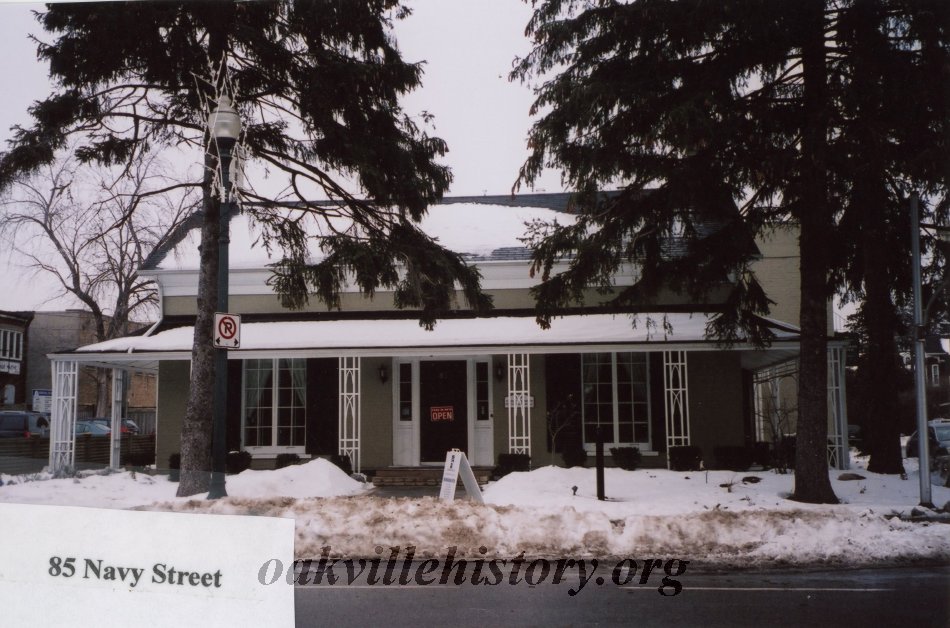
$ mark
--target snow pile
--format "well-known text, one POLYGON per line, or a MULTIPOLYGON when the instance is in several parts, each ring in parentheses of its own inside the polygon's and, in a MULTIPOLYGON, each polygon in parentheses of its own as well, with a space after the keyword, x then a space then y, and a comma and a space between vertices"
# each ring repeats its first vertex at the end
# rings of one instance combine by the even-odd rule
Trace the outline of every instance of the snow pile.
POLYGON ((245 498, 272 498, 276 496, 282 496, 298 498, 352 495, 365 492, 364 485, 351 478, 337 466, 327 460, 318 458, 304 464, 290 466, 275 470, 246 470, 239 474, 227 478, 226 484, 229 495, 245 498))
MULTIPOLYGON (((160 502, 186 501, 193 498, 176 498, 178 483, 170 482, 165 475, 150 476, 145 473, 113 472, 84 473, 75 478, 54 479, 47 473, 18 476, 0 475, 0 500, 5 502, 112 508, 133 508, 160 502)), ((282 497, 328 497, 357 494, 369 490, 362 484, 352 479, 335 465, 324 459, 315 459, 307 463, 272 471, 248 470, 227 478, 226 487, 229 496, 248 499, 282 497)))
MULTIPOLYGON (((606 469, 606 502, 596 500, 594 469, 544 467, 528 473, 513 473, 485 489, 485 506, 463 499, 447 503, 434 498, 378 498, 323 459, 274 471, 247 471, 227 479, 229 497, 214 501, 174 498, 177 485, 160 476, 124 473, 60 480, 42 476, 3 478, 0 501, 287 517, 296 519, 296 557, 303 559, 319 558, 326 546, 334 556, 377 557, 376 548, 414 548, 418 557, 442 557, 454 546, 458 556, 489 556, 509 559, 524 552, 528 556, 554 558, 682 558, 720 567, 731 565, 759 566, 805 564, 861 565, 907 561, 950 561, 950 533, 946 523, 903 522, 897 515, 909 515, 919 500, 915 459, 905 461, 909 479, 867 473, 860 458, 851 465, 863 480, 839 480, 840 471, 829 472, 841 505, 809 505, 789 501, 795 476, 763 472, 737 473, 722 471, 683 473, 651 469, 629 471, 606 469)), ((940 506, 950 501, 950 489, 933 486, 933 501, 940 506)))

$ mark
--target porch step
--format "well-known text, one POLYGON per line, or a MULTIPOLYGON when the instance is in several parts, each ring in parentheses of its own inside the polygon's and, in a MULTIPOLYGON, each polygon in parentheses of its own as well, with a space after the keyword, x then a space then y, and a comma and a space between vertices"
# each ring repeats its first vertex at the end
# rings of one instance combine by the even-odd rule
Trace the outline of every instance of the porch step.
MULTIPOLYGON (((440 486, 443 472, 443 467, 388 467, 375 470, 372 483, 376 486, 401 486, 405 487, 420 486, 440 486)), ((492 467, 473 467, 473 472, 479 485, 484 485, 489 481, 492 467)), ((459 485, 463 484, 459 479, 459 485)))

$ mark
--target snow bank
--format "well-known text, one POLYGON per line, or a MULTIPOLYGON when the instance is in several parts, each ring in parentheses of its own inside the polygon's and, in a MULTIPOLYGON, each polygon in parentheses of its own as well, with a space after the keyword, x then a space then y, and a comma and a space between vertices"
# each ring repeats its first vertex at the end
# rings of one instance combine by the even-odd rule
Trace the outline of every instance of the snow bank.
MULTIPOLYGON (((444 557, 451 546, 461 555, 477 555, 511 559, 524 551, 525 556, 555 558, 682 558, 713 566, 862 565, 911 561, 950 561, 950 527, 941 523, 915 523, 899 520, 897 514, 908 515, 918 502, 916 460, 905 460, 908 479, 867 473, 862 459, 855 459, 851 468, 865 478, 855 481, 839 480, 840 471, 829 472, 841 505, 809 505, 788 501, 795 477, 768 472, 738 473, 723 471, 679 473, 662 470, 605 470, 607 502, 596 501, 594 469, 544 467, 528 473, 513 473, 485 489, 485 506, 466 500, 443 502, 435 498, 378 498, 323 459, 275 471, 248 471, 228 478, 229 497, 214 501, 174 498, 177 485, 164 478, 120 473, 54 481, 43 475, 15 478, 2 476, 1 501, 288 517, 296 519, 296 556, 302 559, 318 558, 327 546, 334 556, 377 557, 376 548, 415 547, 416 556, 444 557)), ((950 501, 950 489, 933 486, 933 499, 939 506, 950 501)))
MULTIPOLYGON (((176 498, 178 483, 170 482, 165 475, 150 476, 145 473, 113 472, 86 473, 77 478, 53 479, 46 473, 18 476, 0 475, 0 500, 5 502, 112 508, 134 508, 158 502, 186 501, 193 498, 176 498)), ((230 496, 251 499, 263 497, 327 497, 358 494, 367 490, 364 485, 353 480, 335 465, 324 459, 315 459, 307 463, 272 471, 249 470, 227 478, 226 489, 230 496)))

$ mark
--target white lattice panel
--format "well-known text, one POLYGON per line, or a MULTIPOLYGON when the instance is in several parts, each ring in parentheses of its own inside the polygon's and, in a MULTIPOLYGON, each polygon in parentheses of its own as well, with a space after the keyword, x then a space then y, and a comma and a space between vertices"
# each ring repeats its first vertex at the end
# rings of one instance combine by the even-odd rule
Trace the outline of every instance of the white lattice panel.
POLYGON ((360 369, 361 359, 357 357, 340 357, 338 370, 339 376, 339 453, 349 457, 354 472, 360 472, 360 431, 361 409, 360 386, 360 369))

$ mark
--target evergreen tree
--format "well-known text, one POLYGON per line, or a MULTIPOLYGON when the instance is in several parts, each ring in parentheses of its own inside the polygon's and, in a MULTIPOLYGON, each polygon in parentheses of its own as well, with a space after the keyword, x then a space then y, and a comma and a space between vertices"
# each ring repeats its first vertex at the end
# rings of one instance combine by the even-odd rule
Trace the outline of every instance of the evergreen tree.
POLYGON ((419 309, 422 323, 429 326, 452 305, 452 284, 458 281, 469 304, 479 310, 491 305, 480 289, 478 274, 459 257, 430 240, 415 225, 430 203, 440 198, 450 183, 451 173, 436 161, 447 150, 444 142, 425 133, 419 122, 400 110, 399 97, 420 84, 422 67, 402 59, 391 34, 392 23, 410 12, 396 0, 341 2, 334 0, 277 0, 262 2, 151 2, 52 4, 37 19, 54 40, 39 45, 39 56, 48 62, 56 93, 32 106, 33 127, 17 130, 9 150, 0 157, 0 187, 52 160, 70 136, 80 136, 79 160, 124 164, 151 145, 173 145, 206 150, 203 180, 184 182, 204 189, 201 266, 190 394, 182 436, 181 496, 206 491, 210 466, 212 356, 211 323, 216 304, 218 198, 211 193, 217 157, 206 135, 207 104, 223 92, 233 95, 245 125, 243 142, 247 155, 287 179, 290 192, 278 199, 245 192, 255 203, 246 207, 265 228, 265 239, 285 251, 274 284, 287 306, 301 306, 313 292, 330 306, 338 305, 345 265, 366 294, 382 286, 394 288, 398 306, 419 309), (320 230, 334 235, 320 240, 326 259, 316 264, 307 262, 308 241, 320 230), (317 192, 334 202, 330 206, 311 203, 317 192), (284 205, 295 206, 292 221, 284 205))
MULTIPOLYGON (((839 238, 834 266, 841 275, 833 279, 848 299, 860 300, 859 319, 863 352, 859 363, 865 397, 862 417, 871 472, 903 473, 896 387, 902 376, 896 337, 910 328, 900 322, 899 308, 911 304, 910 222, 907 197, 914 189, 924 195, 924 223, 942 214, 947 221, 946 175, 949 102, 938 76, 945 73, 949 61, 946 30, 950 22, 950 6, 939 2, 879 0, 863 0, 845 5, 836 16, 835 113, 834 166, 844 209, 838 231, 848 237, 839 238)), ((928 238, 924 249, 931 263, 930 280, 939 282, 940 252, 928 238)))
MULTIPOLYGON (((932 24, 946 11, 935 2, 889 2, 885 10, 868 11, 865 2, 811 0, 792 3, 748 0, 714 3, 691 1, 547 0, 539 3, 526 31, 536 44, 531 54, 516 65, 512 78, 540 81, 533 112, 544 112, 529 134, 530 153, 517 183, 531 183, 544 167, 563 168, 565 182, 577 191, 581 218, 575 228, 536 229, 536 266, 545 281, 537 291, 542 319, 579 295, 583 286, 605 281, 623 262, 637 265, 644 280, 611 296, 615 304, 640 307, 666 285, 698 295, 735 277, 727 310, 716 319, 715 334, 730 340, 738 327, 757 340, 753 315, 767 310, 767 303, 749 270, 749 253, 728 240, 700 237, 702 224, 742 216, 727 233, 763 232, 778 222, 792 220, 800 227, 801 338, 795 499, 811 502, 834 502, 826 463, 828 299, 840 288, 869 290, 874 309, 886 312, 887 287, 896 275, 880 271, 881 248, 891 230, 908 231, 889 216, 895 205, 880 206, 883 191, 896 177, 905 187, 915 185, 937 160, 938 149, 913 158, 906 149, 912 141, 928 148, 945 126, 946 110, 931 86, 919 107, 901 107, 900 89, 882 80, 901 66, 917 78, 940 67, 946 51, 946 33, 932 24), (674 259, 663 255, 662 241, 673 234, 685 236, 691 255, 674 259), (569 251, 576 253, 566 274, 550 275, 554 259, 569 251), (598 197, 594 192, 612 184, 622 189, 616 196, 598 197), (865 141, 876 155, 863 164, 865 141), (899 116, 926 114, 910 125, 899 116), (902 142, 903 151, 884 150, 884 146, 902 142), (858 230, 866 215, 871 225, 858 230)), ((894 334, 893 320, 879 314, 879 325, 894 334)), ((893 249, 895 258, 907 249, 904 239, 893 249)))

